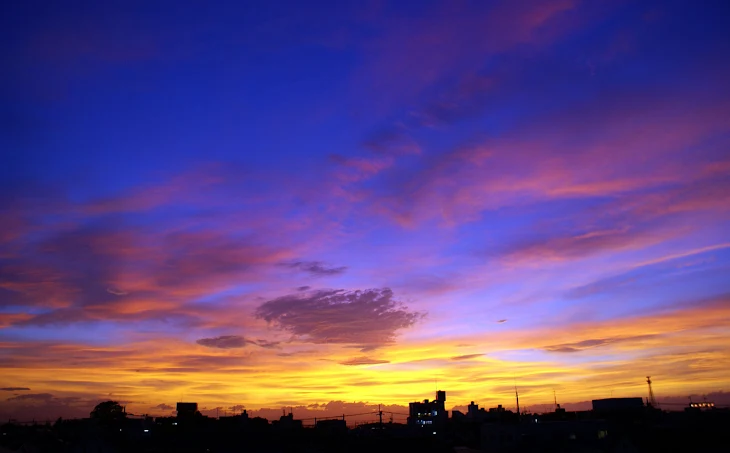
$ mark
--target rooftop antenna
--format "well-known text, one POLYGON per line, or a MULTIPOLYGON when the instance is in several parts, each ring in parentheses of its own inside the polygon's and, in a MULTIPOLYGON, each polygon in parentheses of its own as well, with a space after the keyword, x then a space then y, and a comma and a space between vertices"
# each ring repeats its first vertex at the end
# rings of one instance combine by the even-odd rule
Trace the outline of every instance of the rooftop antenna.
POLYGON ((650 403, 652 407, 658 408, 658 404, 656 402, 652 387, 652 382, 649 375, 646 378, 647 385, 648 383, 649 393, 650 403))
POLYGON ((554 402, 555 410, 557 410, 558 406, 557 402, 555 389, 553 389, 554 397, 554 402))
POLYGON ((520 409, 519 402, 519 398, 517 388, 515 383, 515 391, 516 399, 517 411, 518 417, 520 414, 520 409))

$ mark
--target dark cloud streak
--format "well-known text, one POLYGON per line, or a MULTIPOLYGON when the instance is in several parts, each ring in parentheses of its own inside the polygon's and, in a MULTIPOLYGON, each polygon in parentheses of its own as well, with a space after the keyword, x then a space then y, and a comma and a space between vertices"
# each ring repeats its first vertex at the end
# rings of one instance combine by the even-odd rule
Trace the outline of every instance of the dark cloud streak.
POLYGON ((316 276, 325 276, 338 275, 343 273, 347 270, 347 266, 333 267, 329 267, 322 262, 318 261, 295 261, 297 262, 285 263, 281 265, 294 269, 306 272, 316 276))
POLYGON ((236 335, 225 335, 223 336, 208 338, 202 338, 197 340, 196 343, 202 346, 211 348, 228 349, 243 348, 250 344, 258 346, 267 349, 273 349, 278 348, 280 342, 271 341, 259 339, 255 340, 247 339, 245 337, 236 335))
POLYGON ((389 288, 358 291, 332 290, 323 290, 302 294, 292 294, 268 301, 257 308, 255 314, 257 318, 263 319, 279 328, 314 343, 352 344, 362 348, 371 349, 394 342, 397 330, 410 327, 424 317, 423 313, 410 311, 398 301, 393 300, 393 292, 389 288))
POLYGON ((471 354, 456 356, 450 358, 450 360, 457 361, 468 360, 479 357, 483 356, 485 354, 479 353, 475 354, 471 354))
POLYGON ((607 338, 582 340, 578 342, 546 346, 542 348, 544 350, 548 352, 569 353, 581 352, 581 351, 593 348, 605 346, 618 343, 630 342, 646 340, 656 337, 656 335, 640 335, 636 336, 607 338))

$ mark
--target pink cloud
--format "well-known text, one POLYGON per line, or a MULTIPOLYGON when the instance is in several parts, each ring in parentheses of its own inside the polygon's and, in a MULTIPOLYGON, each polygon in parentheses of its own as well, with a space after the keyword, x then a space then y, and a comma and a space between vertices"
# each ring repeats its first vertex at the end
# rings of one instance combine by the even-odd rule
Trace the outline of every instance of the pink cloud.
MULTIPOLYGON (((726 102, 704 99, 702 103, 695 103, 692 112, 667 111, 662 101, 627 115, 620 114, 618 110, 594 111, 580 121, 576 115, 580 110, 552 118, 545 124, 526 125, 515 129, 498 139, 436 155, 425 156, 420 170, 403 169, 396 164, 387 170, 386 190, 375 198, 372 209, 402 224, 411 225, 437 218, 448 224, 460 223, 478 218, 481 212, 507 206, 527 204, 556 198, 611 197, 674 185, 706 185, 705 192, 714 185, 701 180, 709 177, 704 167, 713 162, 712 150, 688 152, 730 127, 726 118, 717 113, 726 108, 726 102), (587 124, 577 137, 572 132, 576 124, 587 124)), ((719 172, 723 164, 713 163, 719 172)))
POLYGON ((392 105, 399 101, 413 102, 414 96, 445 78, 459 72, 473 72, 478 70, 485 58, 513 48, 518 45, 547 46, 577 27, 581 27, 585 24, 566 14, 577 7, 579 2, 568 0, 555 2, 506 1, 479 8, 466 15, 458 4, 444 4, 426 11, 418 17, 408 18, 400 17, 395 20, 381 20, 375 26, 381 34, 368 42, 364 49, 366 57, 364 67, 354 81, 359 90, 367 86, 370 92, 377 93, 377 98, 368 100, 376 105, 392 105))

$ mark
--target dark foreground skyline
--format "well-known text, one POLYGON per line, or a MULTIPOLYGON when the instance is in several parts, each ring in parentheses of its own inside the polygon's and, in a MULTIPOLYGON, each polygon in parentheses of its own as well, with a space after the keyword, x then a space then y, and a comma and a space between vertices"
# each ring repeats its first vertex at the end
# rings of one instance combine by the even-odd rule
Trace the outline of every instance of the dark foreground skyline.
MULTIPOLYGON (((347 418, 348 426, 372 422, 380 411, 391 422, 404 423, 410 411, 409 403, 403 401, 392 404, 365 402, 330 401, 326 403, 305 405, 266 405, 258 409, 246 404, 211 407, 193 402, 162 403, 138 412, 132 412, 132 408, 140 405, 130 405, 128 401, 121 400, 113 402, 134 418, 159 417, 165 418, 178 415, 178 404, 195 404, 194 412, 199 416, 217 419, 221 417, 237 416, 245 412, 248 417, 276 420, 283 414, 312 425, 318 420, 347 418)), ((509 394, 499 399, 485 398, 468 401, 462 401, 449 392, 449 402, 443 407, 447 413, 468 413, 470 404, 476 403, 484 408, 499 407, 515 413, 546 414, 554 412, 557 406, 568 412, 591 411, 596 399, 628 398, 643 401, 645 405, 659 410, 671 412, 684 411, 692 404, 707 402, 717 409, 730 409, 730 393, 724 392, 678 396, 653 395, 655 403, 651 403, 652 396, 646 386, 643 391, 628 395, 608 394, 598 394, 585 401, 566 401, 555 391, 550 401, 537 401, 527 392, 520 393, 519 388, 514 387, 509 394), (517 403, 521 404, 518 412, 517 403)), ((17 394, 12 399, 29 395, 35 404, 24 406, 24 411, 9 414, 4 418, 13 423, 27 424, 50 423, 59 417, 69 420, 87 419, 92 408, 110 400, 105 398, 94 401, 58 401, 50 395, 29 393, 25 395, 17 394), (60 417, 57 413, 66 413, 60 417)))
POLYGON ((653 376, 658 396, 725 395, 730 379, 730 42, 727 38, 728 1, 600 0, 142 2, 27 1, 3 2, 0 27, 0 418, 79 416, 102 400, 124 401, 130 412, 164 414, 179 400, 193 400, 209 410, 245 405, 250 411, 293 406, 308 412, 351 401, 396 405, 448 387, 453 401, 508 405, 516 383, 528 407, 551 403, 554 390, 562 403, 576 403, 598 397, 646 395, 644 376, 653 376))
POLYGON ((651 397, 645 402, 641 397, 600 399, 591 401, 591 410, 570 412, 556 403, 552 411, 538 414, 520 407, 514 412, 500 405, 487 410, 471 402, 466 411, 446 411, 447 391, 437 391, 432 399, 409 403, 408 414, 398 414, 379 407, 375 413, 343 414, 338 417, 308 419, 296 418, 291 411, 273 420, 252 416, 245 409, 231 415, 212 418, 201 414, 195 402, 177 402, 175 416, 156 417, 128 414, 123 406, 114 401, 99 402, 88 418, 73 420, 60 419, 45 424, 12 422, 0 425, 0 447, 8 451, 45 451, 74 452, 78 451, 199 452, 377 451, 490 452, 611 452, 624 451, 637 452, 702 451, 720 448, 730 442, 726 427, 730 417, 730 407, 721 408, 708 401, 686 404, 683 411, 662 411, 651 397), (406 415, 407 419, 394 422, 393 415, 406 415))

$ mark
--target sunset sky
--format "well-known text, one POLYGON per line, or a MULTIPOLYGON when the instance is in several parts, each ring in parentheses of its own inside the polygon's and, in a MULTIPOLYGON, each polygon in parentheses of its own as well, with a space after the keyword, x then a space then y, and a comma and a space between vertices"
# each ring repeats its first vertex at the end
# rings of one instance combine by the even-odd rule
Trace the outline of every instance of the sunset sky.
POLYGON ((645 378, 651 374, 656 396, 685 402, 690 394, 730 399, 730 207, 730 3, 723 1, 612 0, 484 1, 231 2, 91 1, 6 2, 0 23, 0 418, 83 417, 102 399, 121 401, 130 413, 170 414, 177 401, 197 401, 205 413, 248 409, 272 417, 291 405, 299 415, 355 412, 381 403, 396 408, 446 389, 448 409, 469 404, 514 406, 515 384, 523 406, 536 410, 553 401, 577 403, 610 396, 649 396, 645 378))

